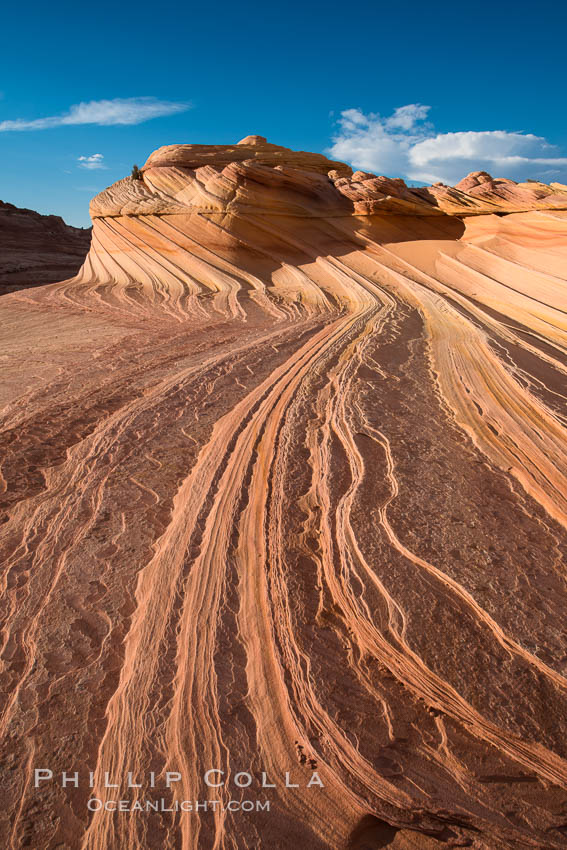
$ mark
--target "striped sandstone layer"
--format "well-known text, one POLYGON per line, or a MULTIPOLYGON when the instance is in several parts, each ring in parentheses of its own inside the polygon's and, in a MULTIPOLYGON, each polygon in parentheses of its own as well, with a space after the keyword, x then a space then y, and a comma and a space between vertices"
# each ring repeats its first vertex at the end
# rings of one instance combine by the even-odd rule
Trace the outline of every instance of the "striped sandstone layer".
POLYGON ((567 835, 567 635, 564 628, 567 503, 565 404, 567 204, 566 187, 511 183, 475 173, 456 187, 417 189, 250 136, 235 146, 168 146, 150 155, 141 180, 122 180, 92 200, 93 243, 76 279, 0 299, 3 362, 1 455, 2 653, 3 810, 0 816, 5 846, 92 850, 305 848, 562 848, 567 835), (87 812, 89 798, 145 803, 147 799, 221 801, 206 813, 87 812), (229 812, 229 800, 270 801, 270 812, 229 812), (33 769, 51 768, 55 779, 33 789, 33 769), (213 767, 227 783, 210 789, 202 777, 213 767), (79 787, 61 787, 61 771, 80 773, 79 787), (249 789, 234 783, 238 771, 254 776, 249 789), (181 775, 168 791, 166 771, 181 775), (142 787, 126 788, 128 772, 142 787), (275 787, 261 788, 262 772, 275 787))

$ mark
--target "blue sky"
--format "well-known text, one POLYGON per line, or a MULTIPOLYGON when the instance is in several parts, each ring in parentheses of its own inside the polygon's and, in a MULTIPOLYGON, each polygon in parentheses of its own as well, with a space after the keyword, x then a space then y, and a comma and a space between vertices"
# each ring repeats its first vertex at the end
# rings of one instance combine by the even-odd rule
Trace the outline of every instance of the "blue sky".
POLYGON ((4 10, 0 38, 0 199, 64 217, 69 223, 87 227, 89 197, 143 163, 154 148, 171 143, 230 143, 250 134, 261 134, 273 142, 298 149, 326 151, 370 171, 427 183, 438 178, 450 183, 477 167, 516 179, 536 177, 567 182, 566 76, 564 58, 565 4, 552 0, 530 3, 505 0, 467 4, 452 2, 359 2, 355 4, 289 0, 285 3, 237 2, 166 4, 99 1, 89 5, 62 1, 55 4, 9 3, 4 10))

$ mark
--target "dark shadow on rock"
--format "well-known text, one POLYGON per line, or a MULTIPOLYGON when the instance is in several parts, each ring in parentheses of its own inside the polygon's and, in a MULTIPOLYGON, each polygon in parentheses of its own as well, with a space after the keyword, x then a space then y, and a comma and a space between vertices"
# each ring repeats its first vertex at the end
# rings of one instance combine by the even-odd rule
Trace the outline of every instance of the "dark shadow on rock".
POLYGON ((359 822, 350 835, 347 846, 349 850, 375 850, 379 848, 387 847, 391 845, 398 831, 398 829, 372 815, 367 815, 359 822))
POLYGON ((460 846, 465 847, 469 846, 472 842, 464 836, 460 836, 446 825, 436 832, 396 827, 370 814, 362 818, 351 833, 346 846, 346 850, 379 850, 379 848, 404 848, 416 850, 433 850, 445 846, 460 837, 460 846))

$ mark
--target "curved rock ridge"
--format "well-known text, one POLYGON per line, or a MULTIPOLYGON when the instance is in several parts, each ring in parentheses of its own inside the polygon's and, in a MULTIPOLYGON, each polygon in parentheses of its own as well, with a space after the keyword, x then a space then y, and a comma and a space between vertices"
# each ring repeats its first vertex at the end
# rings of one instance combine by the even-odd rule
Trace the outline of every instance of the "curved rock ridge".
POLYGON ((474 850, 561 850, 567 836, 567 634, 565 630, 567 526, 567 211, 554 208, 562 188, 504 183, 477 171, 460 187, 409 188, 399 181, 346 171, 307 153, 290 163, 287 152, 254 135, 234 147, 163 147, 144 167, 143 180, 123 180, 96 198, 92 248, 76 279, 1 297, 0 613, 1 846, 81 850, 342 850, 468 847, 474 850), (91 801, 127 800, 124 811, 88 810, 91 801), (549 204, 549 208, 502 214, 505 204, 549 204), (174 812, 186 800, 208 804, 208 811, 174 812), (271 808, 244 812, 230 806, 257 801, 271 808), (35 767, 54 772, 34 789, 35 767), (465 215, 462 199, 491 214, 465 215), (203 781, 210 769, 221 771, 216 788, 203 781))
POLYGON ((315 217, 319 215, 370 215, 384 212, 402 214, 435 215, 443 212, 455 215, 467 215, 567 207, 567 187, 560 184, 516 183, 510 180, 494 179, 485 172, 474 172, 453 188, 439 184, 424 188, 410 188, 399 178, 393 179, 360 171, 355 172, 346 164, 329 160, 321 154, 298 152, 269 143, 262 136, 248 136, 236 145, 171 145, 160 148, 150 155, 142 170, 143 179, 124 178, 95 197, 90 208, 92 218, 145 214, 161 215, 188 212, 228 212, 234 210, 315 217))

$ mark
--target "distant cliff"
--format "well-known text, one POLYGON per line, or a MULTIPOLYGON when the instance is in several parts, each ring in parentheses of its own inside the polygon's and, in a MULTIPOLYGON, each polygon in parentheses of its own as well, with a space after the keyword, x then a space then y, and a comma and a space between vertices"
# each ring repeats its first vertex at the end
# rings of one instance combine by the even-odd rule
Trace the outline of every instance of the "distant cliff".
POLYGON ((32 210, 20 208, 0 200, 0 294, 39 285, 63 280, 72 277, 79 269, 89 249, 91 237, 91 228, 83 229, 67 225, 60 216, 44 215, 32 210))

